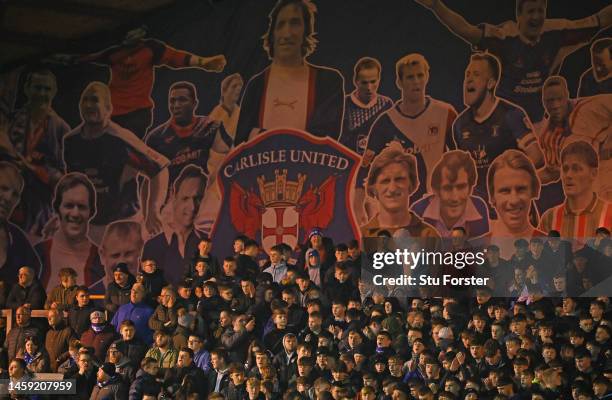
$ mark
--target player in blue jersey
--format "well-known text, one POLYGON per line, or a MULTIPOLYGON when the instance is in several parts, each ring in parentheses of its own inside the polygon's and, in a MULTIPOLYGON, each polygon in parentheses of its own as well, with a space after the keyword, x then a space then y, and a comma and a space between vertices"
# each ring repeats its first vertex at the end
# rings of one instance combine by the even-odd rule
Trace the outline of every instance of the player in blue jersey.
POLYGON ((592 16, 578 20, 546 19, 547 0, 516 0, 516 21, 508 21, 496 26, 488 24, 472 25, 460 15, 446 6, 441 0, 415 0, 420 4, 430 9, 441 22, 452 32, 476 48, 492 53, 501 59, 503 70, 498 94, 524 108, 534 123, 541 121, 544 113, 540 100, 542 85, 547 77, 558 73, 564 59, 568 54, 585 45, 602 29, 612 25, 612 6, 608 6, 592 16))
POLYGON ((379 87, 381 76, 381 66, 379 61, 373 58, 367 57, 362 57, 355 65, 353 79, 355 90, 350 94, 345 97, 345 110, 343 122, 342 136, 339 141, 348 148, 360 154, 364 152, 367 142, 368 133, 373 123, 380 114, 392 107, 393 103, 391 99, 377 93, 379 87))
POLYGON ((591 57, 592 67, 583 73, 581 77, 578 92, 578 97, 584 97, 602 94, 607 94, 612 93, 612 38, 607 37, 596 40, 591 46, 591 57))
POLYGON ((453 125, 453 138, 458 149, 468 151, 476 163, 478 178, 474 191, 475 195, 487 200, 488 196, 486 183, 487 171, 494 159, 508 149, 519 149, 527 155, 537 168, 543 167, 543 156, 532 127, 531 123, 523 110, 515 105, 496 96, 495 91, 499 81, 500 69, 499 61, 493 55, 486 53, 475 53, 471 58, 465 73, 464 84, 464 102, 467 107, 457 118, 453 125))
POLYGON ((379 153, 391 142, 397 142, 410 153, 415 155, 418 163, 419 179, 420 184, 412 194, 411 201, 419 200, 427 190, 428 177, 433 167, 440 159, 444 151, 450 148, 454 148, 451 131, 453 122, 457 114, 451 105, 432 98, 426 95, 426 90, 429 79, 429 66, 427 61, 422 55, 414 53, 401 58, 396 64, 396 83, 402 94, 401 100, 393 107, 382 114, 374 123, 369 133, 366 149, 358 176, 354 202, 357 213, 357 218, 361 220, 369 219, 376 211, 371 203, 364 204, 365 198, 363 188, 364 181, 367 176, 372 158, 379 153), (364 208, 367 215, 362 213, 364 208))

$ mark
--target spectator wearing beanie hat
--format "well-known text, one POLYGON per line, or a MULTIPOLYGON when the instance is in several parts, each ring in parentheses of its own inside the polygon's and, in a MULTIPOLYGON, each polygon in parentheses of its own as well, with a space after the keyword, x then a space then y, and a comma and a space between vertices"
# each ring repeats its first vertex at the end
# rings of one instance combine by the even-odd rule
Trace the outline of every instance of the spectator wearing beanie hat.
POLYGON ((99 367, 97 374, 97 384, 95 385, 90 398, 91 400, 114 399, 124 399, 128 398, 128 387, 116 372, 115 364, 108 362, 99 367))

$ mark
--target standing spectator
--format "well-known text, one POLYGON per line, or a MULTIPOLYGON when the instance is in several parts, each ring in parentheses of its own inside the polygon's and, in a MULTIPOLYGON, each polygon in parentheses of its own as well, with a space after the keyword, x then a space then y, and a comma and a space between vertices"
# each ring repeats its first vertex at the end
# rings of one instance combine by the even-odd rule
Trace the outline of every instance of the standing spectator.
POLYGON ((90 314, 96 309, 90 299, 89 289, 84 286, 80 286, 76 292, 76 303, 68 309, 68 322, 70 326, 79 338, 89 327, 90 323, 90 314))
POLYGON ((145 300, 149 305, 153 306, 157 304, 157 299, 160 294, 163 287, 167 285, 163 272, 157 265, 155 261, 151 259, 144 259, 141 264, 141 269, 136 280, 143 285, 146 292, 146 296, 145 300))
POLYGON ((75 304, 76 293, 78 288, 76 284, 77 280, 77 272, 72 268, 63 268, 58 272, 60 284, 53 288, 45 303, 44 308, 48 310, 52 308, 61 311, 66 310, 75 304))
POLYGON ((121 305, 112 319, 111 323, 119 333, 120 331, 121 321, 129 320, 133 322, 136 329, 136 337, 146 343, 151 343, 153 331, 149 328, 148 323, 150 318, 153 313, 153 309, 144 302, 146 293, 143 284, 137 283, 132 286, 130 293, 130 302, 126 304, 121 305))
POLYGON ((55 309, 50 309, 47 314, 49 329, 46 334, 45 343, 45 347, 49 355, 50 365, 51 372, 56 372, 58 365, 58 358, 69 350, 69 343, 75 336, 74 331, 67 324, 59 310, 55 309))
POLYGON ((114 267, 113 272, 114 281, 108 285, 104 300, 105 308, 111 315, 115 313, 121 305, 126 304, 130 301, 130 297, 131 289, 135 282, 134 276, 129 271, 127 263, 119 263, 114 267))
POLYGON ((136 332, 136 328, 133 322, 129 319, 121 322, 119 329, 122 338, 115 342, 123 354, 127 356, 135 365, 139 365, 148 350, 149 343, 146 344, 135 336, 136 332))

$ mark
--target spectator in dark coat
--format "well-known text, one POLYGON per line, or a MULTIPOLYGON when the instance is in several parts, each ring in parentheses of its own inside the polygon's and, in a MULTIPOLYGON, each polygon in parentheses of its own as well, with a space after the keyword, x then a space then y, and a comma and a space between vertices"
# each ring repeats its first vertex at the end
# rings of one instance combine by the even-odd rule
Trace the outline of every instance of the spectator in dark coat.
POLYGON ((178 315, 177 296, 172 287, 171 286, 163 288, 160 297, 160 303, 155 310, 149 319, 149 328, 155 331, 163 329, 170 331, 174 331, 178 324, 178 315))
POLYGON ((127 263, 118 263, 113 270, 114 281, 109 284, 106 291, 104 302, 105 309, 110 313, 109 318, 116 312, 121 305, 126 304, 130 301, 130 292, 135 280, 134 276, 129 272, 127 263))
POLYGON ((114 364, 116 368, 116 372, 120 375, 124 382, 128 383, 133 381, 135 378, 137 369, 135 364, 123 353, 116 343, 112 343, 108 350, 108 361, 114 364))
POLYGON ((157 305, 157 299, 161 292, 162 288, 166 286, 167 282, 164 277, 162 270, 158 268, 156 262, 153 260, 148 259, 141 262, 141 269, 136 280, 144 286, 146 293, 145 302, 154 307, 157 305))
POLYGON ((25 266, 19 269, 18 284, 12 287, 7 298, 6 307, 9 308, 14 309, 22 305, 29 305, 31 309, 43 309, 46 299, 46 294, 44 289, 38 280, 35 276, 35 271, 30 267, 25 266))
POLYGON ((100 361, 104 360, 108 349, 112 343, 118 336, 112 326, 113 325, 108 324, 103 311, 93 311, 90 316, 91 325, 89 329, 84 332, 81 336, 81 343, 85 346, 93 348, 95 357, 100 361))
POLYGON ((161 387, 156 378, 159 372, 160 367, 155 359, 149 357, 142 360, 140 369, 137 371, 136 376, 130 387, 129 394, 129 400, 141 400, 143 397, 145 388, 149 389, 152 388, 156 388, 158 393, 160 391, 161 387))
POLYGON ((135 337, 136 329, 134 323, 128 319, 123 321, 120 326, 120 330, 121 338, 115 342, 120 349, 122 353, 126 355, 135 365, 140 365, 141 361, 144 357, 149 348, 147 344, 146 344, 139 339, 135 337))
POLYGON ((128 399, 128 388, 119 375, 116 373, 114 364, 108 362, 99 367, 97 374, 97 384, 95 385, 90 398, 92 400, 112 400, 110 399, 119 400, 128 399))
POLYGON ((79 338, 89 327, 90 325, 90 315, 96 308, 90 300, 89 288, 82 286, 77 289, 76 298, 76 304, 68 309, 68 323, 79 338))
POLYGON ((70 340, 75 337, 74 331, 66 324, 59 310, 55 309, 48 310, 47 318, 49 325, 49 329, 46 334, 45 343, 45 347, 49 355, 51 372, 57 371, 58 363, 58 358, 63 354, 68 351, 70 340))
POLYGON ((96 376, 96 372, 94 369, 94 364, 91 355, 86 352, 83 352, 78 355, 78 366, 69 370, 64 375, 64 380, 72 379, 76 380, 76 395, 68 397, 71 399, 75 398, 81 400, 88 400, 97 381, 96 376))
POLYGON ((193 351, 185 347, 180 349, 177 361, 176 368, 166 370, 164 381, 164 385, 170 393, 176 393, 181 388, 184 393, 197 393, 202 400, 206 395, 208 391, 206 376, 204 372, 193 363, 193 351))
POLYGON ((6 338, 4 345, 4 347, 7 351, 8 360, 15 358, 18 350, 23 348, 27 337, 35 336, 42 340, 42 331, 38 326, 34 325, 31 319, 31 311, 29 307, 22 306, 17 308, 15 322, 16 320, 16 325, 11 329, 6 338))

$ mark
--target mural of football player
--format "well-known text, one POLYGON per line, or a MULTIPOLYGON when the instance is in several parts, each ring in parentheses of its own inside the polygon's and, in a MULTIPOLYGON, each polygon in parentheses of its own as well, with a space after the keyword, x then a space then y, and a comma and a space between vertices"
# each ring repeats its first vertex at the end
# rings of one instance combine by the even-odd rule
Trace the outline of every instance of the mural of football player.
POLYGON ((110 67, 110 80, 108 84, 111 92, 113 109, 112 120, 121 126, 131 131, 140 138, 144 137, 152 122, 152 114, 154 105, 151 95, 155 77, 155 68, 162 66, 173 68, 200 68, 206 71, 219 72, 223 70, 227 62, 223 55, 217 55, 210 57, 203 57, 181 50, 175 49, 161 41, 145 37, 147 33, 145 26, 129 31, 121 44, 109 48, 93 54, 77 56, 61 55, 56 57, 59 61, 76 62, 91 62, 110 67))
POLYGON ((601 198, 612 203, 612 94, 602 94, 581 99, 572 112, 570 116, 570 128, 571 134, 566 141, 567 144, 574 141, 585 141, 592 145, 597 153, 599 158, 599 170, 598 181, 596 190, 601 198))
POLYGON ((24 180, 20 173, 19 168, 13 164, 5 161, 0 161, 0 281, 4 281, 7 286, 17 283, 18 273, 19 269, 24 266, 28 266, 34 269, 38 275, 40 268, 40 263, 39 259, 23 231, 9 221, 12 214, 19 201, 24 185, 24 180))
POLYGON ((104 269, 105 274, 104 279, 104 286, 107 287, 113 280, 113 269, 120 263, 127 263, 129 272, 136 277, 139 268, 140 258, 143 247, 143 242, 141 226, 138 222, 122 220, 123 221, 115 221, 107 225, 99 248, 99 253, 104 269))
POLYGON ((534 166, 530 159, 520 151, 512 149, 502 153, 492 162, 487 175, 487 186, 489 193, 489 201, 496 212, 498 219, 490 221, 490 232, 475 240, 485 245, 494 244, 500 248, 500 256, 505 259, 510 259, 514 251, 514 241, 519 238, 529 239, 535 236, 545 236, 545 233, 539 230, 530 223, 530 210, 534 200, 538 198, 541 186, 534 166))
POLYGON ((487 181, 487 172, 493 160, 508 149, 519 149, 527 154, 537 168, 543 166, 543 156, 529 119, 521 108, 503 99, 496 96, 496 89, 500 78, 501 68, 498 59, 493 55, 486 53, 477 53, 472 55, 465 72, 463 87, 464 102, 467 107, 457 118, 453 125, 453 137, 458 149, 468 151, 476 163, 478 174, 478 179, 474 192, 476 196, 488 200, 487 181))
POLYGON ((96 193, 93 185, 86 175, 74 172, 64 175, 57 184, 53 203, 53 207, 59 222, 59 228, 52 237, 38 243, 35 247, 43 266, 40 281, 44 288, 49 292, 59 284, 59 271, 67 266, 77 270, 77 285, 92 287, 100 282, 104 275, 104 271, 98 253, 98 248, 88 237, 89 222, 96 213, 96 193))
POLYGON ((540 99, 542 86, 547 77, 558 73, 563 61, 568 54, 585 45, 602 29, 612 25, 612 6, 608 6, 595 14, 579 20, 553 19, 546 19, 547 0, 516 0, 516 21, 507 21, 499 25, 483 24, 477 26, 469 23, 465 18, 446 6, 442 0, 414 0, 418 3, 431 10, 438 19, 453 33, 476 48, 494 54, 502 61, 503 68, 498 95, 509 100, 525 109, 531 120, 536 123, 542 120, 544 113, 540 99))
POLYGON ((426 59, 420 54, 413 53, 402 57, 396 64, 396 84, 402 94, 401 100, 393 107, 381 115, 374 123, 368 135, 367 143, 357 181, 357 188, 355 192, 354 205, 359 220, 363 220, 362 212, 364 208, 368 219, 375 211, 371 204, 363 201, 365 199, 363 186, 364 180, 368 173, 372 159, 378 153, 389 143, 394 141, 399 143, 417 157, 419 169, 419 180, 421 184, 414 193, 412 199, 420 199, 427 190, 428 175, 445 151, 454 146, 452 139, 452 123, 458 114, 450 104, 432 98, 426 95, 427 87, 429 80, 429 65, 426 59))
POLYGON ((82 122, 79 126, 67 134, 64 139, 64 160, 67 172, 81 172, 87 175, 96 188, 96 214, 91 222, 90 237, 95 243, 99 243, 104 227, 112 221, 134 217, 138 210, 136 175, 141 174, 149 179, 150 190, 147 203, 141 206, 146 229, 151 233, 157 233, 161 228, 159 212, 166 195, 168 180, 168 159, 147 146, 131 132, 121 127, 110 120, 112 110, 110 89, 103 82, 91 82, 82 93, 79 105, 82 122))
POLYGON ((612 204, 600 199, 596 192, 596 186, 599 164, 597 154, 591 145, 584 141, 576 141, 566 145, 561 152, 560 158, 561 168, 561 179, 566 200, 562 204, 543 213, 540 223, 540 229, 546 232, 553 230, 560 232, 561 237, 577 239, 593 236, 598 227, 612 227, 612 204))
POLYGON ((315 16, 316 6, 309 0, 279 0, 269 15, 269 26, 264 38, 264 47, 272 61, 270 66, 250 79, 246 86, 241 105, 241 111, 235 141, 237 145, 255 137, 263 130, 278 127, 289 127, 305 130, 316 136, 339 138, 341 133, 344 104, 344 81, 342 75, 336 70, 311 64, 305 60, 316 49, 315 28, 315 16))
POLYGON ((371 218, 368 223, 360 227, 362 238, 377 237, 381 231, 385 231, 392 235, 399 230, 403 230, 412 237, 439 238, 438 234, 432 226, 424 222, 417 215, 410 211, 410 197, 418 187, 419 182, 416 157, 406 151, 400 146, 395 143, 382 150, 378 156, 374 158, 367 179, 366 186, 368 195, 377 201, 378 213, 371 218))
POLYGON ((32 237, 41 237, 43 228, 52 215, 51 203, 54 187, 61 176, 64 168, 62 157, 62 140, 64 136, 70 129, 69 125, 52 109, 52 103, 57 91, 57 83, 55 75, 49 69, 35 68, 28 73, 25 80, 24 91, 27 100, 24 106, 10 116, 10 123, 8 127, 8 137, 10 144, 7 152, 22 169, 22 173, 25 180, 25 187, 19 207, 24 218, 24 221, 17 221, 28 233, 32 237))
POLYGON ((353 82, 355 89, 353 92, 345 97, 343 128, 342 129, 342 135, 339 141, 353 151, 363 155, 367 142, 367 137, 371 127, 374 122, 379 115, 393 106, 392 100, 386 96, 379 94, 378 91, 380 83, 382 68, 379 61, 370 57, 363 57, 357 61, 354 67, 353 82))
POLYGON ((612 38, 606 37, 594 41, 590 49, 592 67, 585 71, 580 78, 578 93, 578 97, 584 97, 602 94, 608 94, 612 93, 612 38))
POLYGON ((447 238, 451 236, 454 228, 464 228, 467 239, 485 234, 489 231, 488 207, 482 198, 471 195, 477 179, 477 173, 475 163, 467 152, 455 150, 444 153, 441 159, 435 166, 431 175, 431 181, 432 193, 415 203, 412 207, 412 211, 436 229, 441 237, 447 238))
POLYGON ((194 224, 204 194, 207 178, 200 167, 193 165, 188 165, 181 172, 174 183, 172 196, 169 206, 172 210, 172 217, 169 221, 165 221, 163 231, 146 242, 143 251, 143 259, 154 260, 161 269, 165 271, 165 279, 172 284, 177 284, 184 280, 188 266, 197 250, 199 242, 205 235, 196 229, 194 224))

